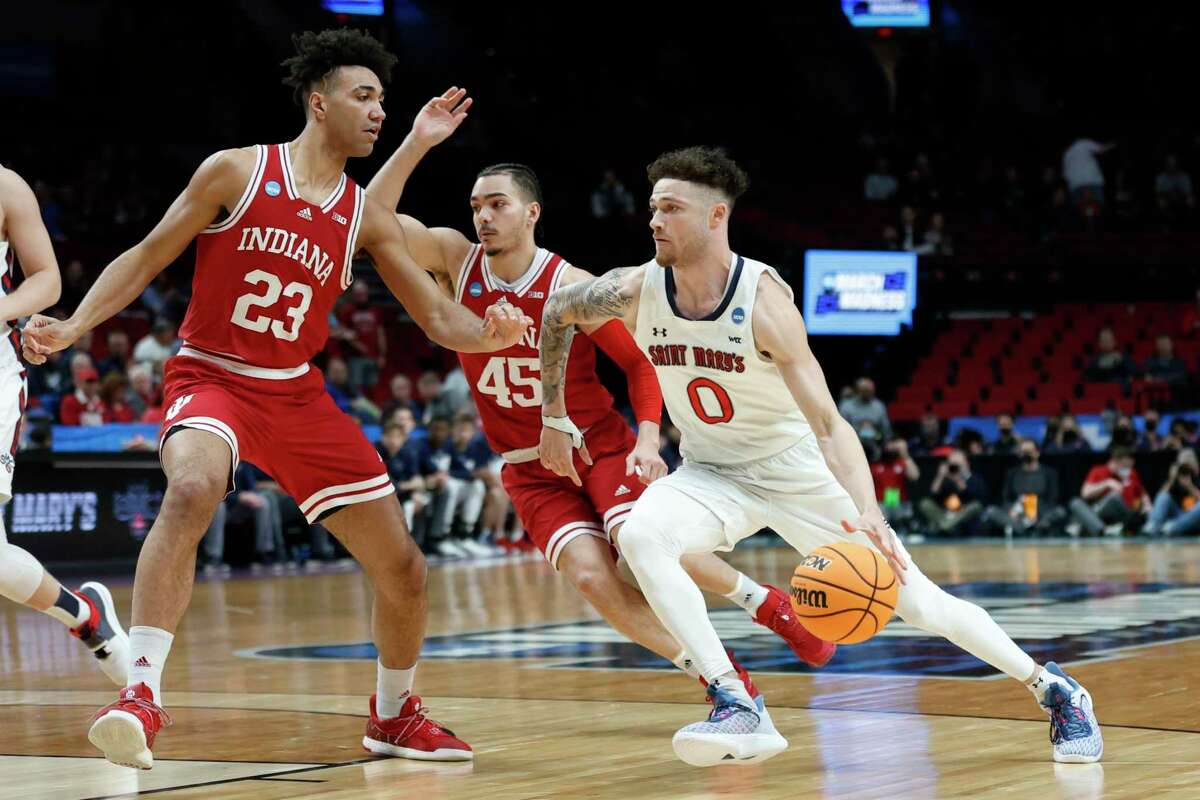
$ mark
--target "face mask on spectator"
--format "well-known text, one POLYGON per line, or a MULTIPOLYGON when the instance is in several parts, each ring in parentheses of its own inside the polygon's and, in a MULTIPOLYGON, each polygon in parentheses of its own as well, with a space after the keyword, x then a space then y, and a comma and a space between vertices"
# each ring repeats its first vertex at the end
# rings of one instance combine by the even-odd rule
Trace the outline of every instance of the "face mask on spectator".
POLYGON ((1025 452, 1020 455, 1020 462, 1027 465, 1033 463, 1035 459, 1032 453, 1025 452))
POLYGON ((1121 466, 1116 468, 1115 474, 1123 480, 1127 478, 1130 474, 1131 468, 1127 466, 1121 466))

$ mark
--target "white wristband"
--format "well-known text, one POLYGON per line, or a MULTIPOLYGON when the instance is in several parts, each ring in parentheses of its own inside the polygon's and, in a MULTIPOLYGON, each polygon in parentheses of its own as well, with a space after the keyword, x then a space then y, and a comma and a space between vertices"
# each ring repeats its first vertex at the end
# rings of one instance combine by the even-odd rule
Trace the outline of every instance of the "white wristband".
POLYGON ((583 443, 583 437, 582 433, 568 416, 556 417, 552 416, 542 415, 542 425, 557 431, 569 434, 572 440, 572 446, 577 449, 581 447, 583 443))

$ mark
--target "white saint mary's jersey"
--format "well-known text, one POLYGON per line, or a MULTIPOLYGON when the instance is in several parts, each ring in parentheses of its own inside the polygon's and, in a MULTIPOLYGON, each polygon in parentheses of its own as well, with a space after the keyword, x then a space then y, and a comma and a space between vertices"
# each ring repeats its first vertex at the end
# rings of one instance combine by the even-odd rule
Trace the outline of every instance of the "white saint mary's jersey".
MULTIPOLYGON (((18 328, 15 321, 0 324, 0 336, 8 341, 0 341, 0 373, 5 374, 23 372, 24 366, 18 354, 20 349, 18 328)), ((14 254, 7 241, 0 240, 0 296, 5 296, 12 292, 14 275, 14 254)))
POLYGON ((810 426, 796 404, 775 365, 755 350, 751 321, 760 277, 765 271, 792 296, 791 290, 771 266, 733 255, 728 286, 720 305, 704 319, 692 320, 683 317, 675 308, 675 288, 672 271, 652 261, 646 264, 634 339, 654 366, 671 420, 682 434, 681 452, 687 461, 719 465, 740 463, 777 455, 811 433, 810 426))

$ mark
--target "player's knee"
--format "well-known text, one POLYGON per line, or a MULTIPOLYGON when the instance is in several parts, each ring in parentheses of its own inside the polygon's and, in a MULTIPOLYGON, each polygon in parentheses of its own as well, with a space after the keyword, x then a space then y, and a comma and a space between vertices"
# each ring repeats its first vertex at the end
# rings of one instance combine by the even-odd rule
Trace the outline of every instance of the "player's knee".
POLYGON ((396 552, 381 560, 375 571, 376 590, 382 592, 395 599, 401 599, 425 593, 427 566, 424 556, 418 548, 414 546, 396 552))
POLYGON ((614 594, 618 578, 614 569, 598 563, 591 563, 573 566, 567 576, 570 581, 585 598, 594 605, 599 601, 614 594))
POLYGON ((634 569, 648 560, 652 560, 663 555, 678 555, 679 547, 668 525, 647 511, 643 511, 640 503, 631 513, 620 530, 618 536, 619 548, 623 556, 634 569))
POLYGON ((196 515, 209 516, 224 496, 228 487, 228 480, 226 476, 207 475, 202 473, 196 473, 178 477, 169 482, 164 498, 164 506, 168 506, 171 512, 184 516, 196 515))

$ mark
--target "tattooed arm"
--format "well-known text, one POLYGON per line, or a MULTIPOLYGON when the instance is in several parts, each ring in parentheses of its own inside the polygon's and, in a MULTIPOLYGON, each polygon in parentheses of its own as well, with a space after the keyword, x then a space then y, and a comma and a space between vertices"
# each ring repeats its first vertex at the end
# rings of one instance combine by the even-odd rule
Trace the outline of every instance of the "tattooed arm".
POLYGON ((582 485, 573 463, 573 446, 579 448, 583 462, 591 465, 591 459, 578 431, 567 416, 564 381, 567 361, 576 325, 593 326, 614 318, 621 319, 631 330, 635 329, 638 305, 644 273, 641 267, 615 269, 597 277, 564 286, 551 295, 544 307, 540 340, 541 374, 543 393, 543 427, 539 454, 542 465, 555 474, 569 476, 576 485, 582 485))

